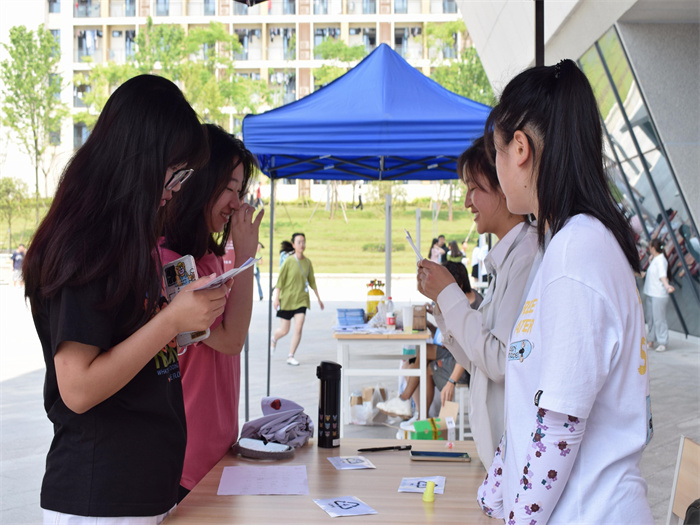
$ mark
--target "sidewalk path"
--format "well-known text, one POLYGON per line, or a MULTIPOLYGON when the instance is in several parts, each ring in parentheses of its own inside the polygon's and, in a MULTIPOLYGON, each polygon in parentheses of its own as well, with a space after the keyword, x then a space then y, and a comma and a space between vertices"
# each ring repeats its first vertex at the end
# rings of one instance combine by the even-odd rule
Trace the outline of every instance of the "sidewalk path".
MULTIPOLYGON (((42 396, 44 368, 41 350, 29 312, 24 303, 22 291, 0 283, 0 462, 0 525, 41 524, 41 513, 38 504, 45 457, 53 434, 43 409, 42 396)), ((668 352, 661 354, 652 352, 649 358, 655 435, 643 456, 642 469, 649 486, 649 497, 656 523, 665 523, 680 435, 685 434, 700 443, 700 346, 697 340, 686 340, 673 333, 668 352)), ((313 419, 317 413, 318 385, 315 370, 320 360, 335 360, 336 346, 330 330, 335 323, 336 308, 363 308, 368 279, 384 276, 333 276, 318 274, 317 279, 320 294, 327 308, 321 312, 315 299, 307 316, 303 337, 297 356, 302 365, 294 368, 285 364, 290 335, 281 340, 271 362, 271 395, 288 397, 300 403, 313 419)), ((266 394, 267 366, 268 302, 255 300, 250 333, 250 419, 261 416, 260 399, 266 394)), ((392 294, 397 307, 412 300, 415 305, 424 301, 415 289, 414 276, 394 275, 392 294)), ((345 432, 349 436, 393 437, 396 431, 387 427, 350 427, 345 432)), ((374 381, 355 378, 359 382, 350 384, 351 389, 382 382, 391 391, 397 388, 396 379, 385 378, 374 381)), ((244 396, 242 390, 240 414, 244 418, 244 396)), ((268 290, 263 282, 266 300, 268 290)), ((273 330, 278 322, 273 318, 273 330)))

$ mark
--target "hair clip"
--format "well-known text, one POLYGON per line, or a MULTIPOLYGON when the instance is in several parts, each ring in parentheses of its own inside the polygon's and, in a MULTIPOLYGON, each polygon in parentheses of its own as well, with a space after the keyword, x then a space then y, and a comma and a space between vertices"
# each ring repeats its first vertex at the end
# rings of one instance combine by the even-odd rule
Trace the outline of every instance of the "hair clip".
POLYGON ((554 66, 554 73, 555 79, 559 79, 561 72, 561 65, 562 61, 561 61, 554 66))

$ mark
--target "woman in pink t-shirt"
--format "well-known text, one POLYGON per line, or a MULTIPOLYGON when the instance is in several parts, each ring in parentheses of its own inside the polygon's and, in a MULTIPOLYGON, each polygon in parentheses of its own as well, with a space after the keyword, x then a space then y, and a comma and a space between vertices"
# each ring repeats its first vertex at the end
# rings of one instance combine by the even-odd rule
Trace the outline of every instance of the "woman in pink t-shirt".
MULTIPOLYGON (((188 254, 194 257, 199 277, 224 272, 223 258, 227 242, 232 240, 235 253, 234 263, 240 264, 256 254, 262 211, 253 220, 254 208, 243 202, 256 161, 241 141, 217 126, 206 124, 211 154, 209 164, 195 174, 189 192, 181 198, 174 198, 165 216, 161 255, 163 264, 188 254)), ((219 460, 238 439, 238 410, 240 383, 240 353, 243 347, 251 318, 253 291, 253 271, 246 271, 235 277, 223 314, 210 326, 211 334, 206 340, 179 350, 187 426, 187 445, 180 490, 180 501, 219 460)))

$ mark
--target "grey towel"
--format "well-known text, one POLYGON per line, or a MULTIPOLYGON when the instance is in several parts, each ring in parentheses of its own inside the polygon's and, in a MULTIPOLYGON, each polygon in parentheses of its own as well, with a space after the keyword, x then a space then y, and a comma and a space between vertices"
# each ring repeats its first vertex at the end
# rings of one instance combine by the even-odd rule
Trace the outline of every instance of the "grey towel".
POLYGON ((262 439, 266 441, 290 445, 295 448, 305 445, 313 434, 314 428, 312 421, 303 411, 303 407, 287 399, 272 397, 264 397, 261 402, 263 417, 245 423, 241 432, 241 438, 262 439))

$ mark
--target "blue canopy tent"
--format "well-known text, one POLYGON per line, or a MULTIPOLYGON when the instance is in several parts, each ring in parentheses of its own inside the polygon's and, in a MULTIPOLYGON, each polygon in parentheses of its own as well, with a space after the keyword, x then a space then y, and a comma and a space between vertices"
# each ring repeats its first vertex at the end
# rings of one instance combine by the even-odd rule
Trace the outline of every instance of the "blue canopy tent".
MULTIPOLYGON (((490 107, 452 93, 418 71, 387 45, 381 44, 354 68, 328 85, 300 100, 258 115, 249 115, 244 118, 242 128, 245 146, 257 156, 262 170, 271 180, 270 277, 273 267, 274 181, 278 179, 362 180, 440 180, 456 178, 456 159, 476 138, 482 135, 490 107)), ((387 202, 387 239, 386 243, 387 291, 390 295, 390 202, 387 202)), ((272 302, 270 297, 269 310, 269 330, 271 334, 272 302)), ((268 346, 268 395, 270 378, 268 346)))

